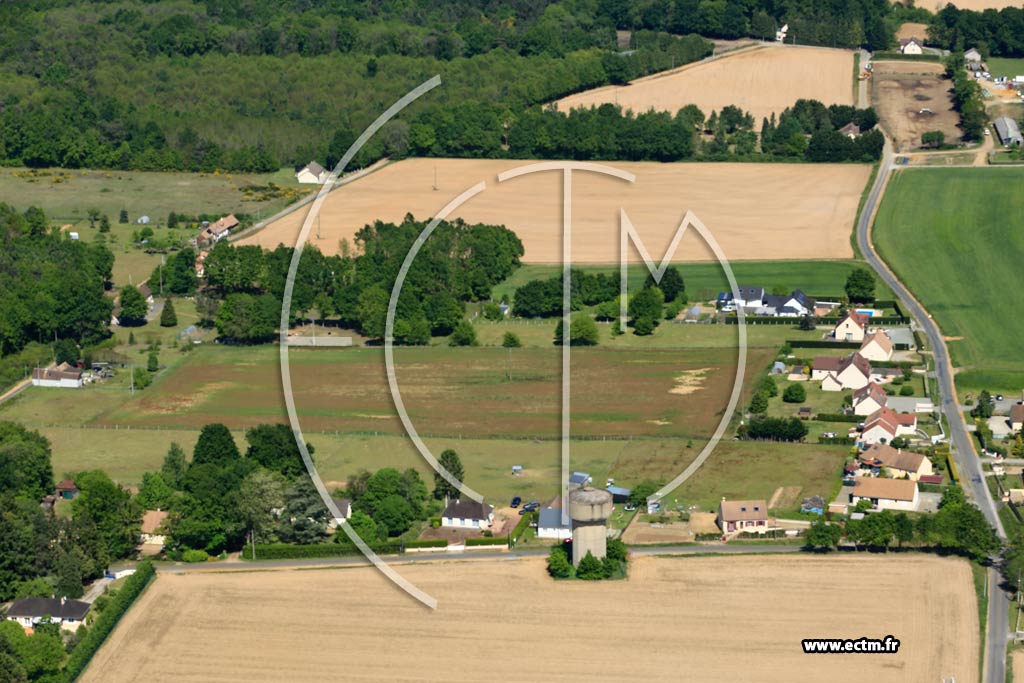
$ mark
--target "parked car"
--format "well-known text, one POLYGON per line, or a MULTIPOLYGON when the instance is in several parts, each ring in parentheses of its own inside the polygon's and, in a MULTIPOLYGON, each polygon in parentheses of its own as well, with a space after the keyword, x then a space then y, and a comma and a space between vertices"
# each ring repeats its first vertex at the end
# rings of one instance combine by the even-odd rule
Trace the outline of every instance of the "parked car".
POLYGON ((1004 396, 1001 394, 1000 394, 995 397, 997 401, 1002 401, 1004 400, 1004 396))
POLYGON ((522 501, 520 496, 516 496, 512 498, 511 503, 511 507, 513 508, 518 508, 522 501))
POLYGON ((538 509, 540 504, 538 501, 531 501, 522 506, 524 511, 530 512, 534 511, 538 509))
POLYGON ((625 511, 630 512, 634 511, 636 510, 636 506, 630 503, 627 503, 624 508, 625 511))

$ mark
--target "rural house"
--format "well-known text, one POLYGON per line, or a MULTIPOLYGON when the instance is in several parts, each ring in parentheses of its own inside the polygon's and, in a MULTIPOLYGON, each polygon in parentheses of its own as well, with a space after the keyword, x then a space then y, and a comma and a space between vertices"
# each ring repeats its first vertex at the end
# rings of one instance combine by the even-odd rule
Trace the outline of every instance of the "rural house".
POLYGON ((64 362, 59 365, 42 368, 34 368, 32 376, 32 386, 64 388, 81 388, 83 384, 83 374, 81 370, 64 362))
POLYGON ((6 618, 19 623, 27 632, 40 622, 48 618, 51 622, 59 624, 60 628, 65 631, 74 632, 83 624, 86 615, 90 609, 90 604, 82 601, 62 598, 49 598, 31 597, 14 601, 7 611, 6 618))
POLYGON ((919 38, 914 37, 900 40, 900 53, 907 55, 919 55, 923 54, 923 43, 919 38))
POLYGON ((717 521, 724 534, 746 531, 763 532, 767 530, 768 524, 767 503, 763 500, 728 501, 723 497, 719 507, 717 521))
POLYGON ((207 225, 202 229, 197 237, 197 244, 213 245, 228 235, 230 231, 238 227, 240 223, 238 219, 232 214, 221 218, 207 225))
POLYGON ((164 524, 168 517, 168 512, 159 510, 147 510, 143 516, 140 529, 140 541, 142 545, 161 546, 165 545, 164 524))
POLYGON ((299 169, 295 174, 297 182, 301 184, 323 184, 330 174, 320 164, 315 161, 311 161, 306 165, 299 169))
POLYGON ((457 499, 448 503, 442 514, 442 526, 452 528, 476 529, 483 530, 488 529, 493 519, 493 506, 484 503, 471 500, 464 501, 457 499))
POLYGON ((1017 122, 1012 118, 1003 116, 995 119, 993 124, 997 134, 1002 144, 1007 147, 1014 146, 1021 146, 1024 142, 1024 138, 1021 133, 1017 122))
POLYGON ((983 55, 976 48, 972 48, 964 52, 964 60, 967 69, 971 71, 978 71, 982 70, 983 55))
POLYGON ((853 311, 849 311, 836 325, 833 331, 833 336, 837 341, 856 342, 863 342, 866 334, 869 316, 853 311))
POLYGON ((537 538, 564 540, 571 538, 572 532, 571 519, 564 525, 562 519, 562 496, 557 496, 545 506, 540 509, 538 515, 537 538))
POLYGON ((906 479, 892 479, 872 477, 858 477, 855 483, 853 491, 850 495, 850 503, 855 505, 862 500, 867 500, 876 508, 880 510, 892 510, 913 511, 917 509, 919 502, 919 494, 917 482, 906 479))
POLYGON ((893 342, 885 332, 881 330, 877 330, 865 337, 859 351, 861 355, 870 361, 882 362, 891 360, 894 348, 893 342))
POLYGON ((909 413, 897 413, 885 406, 867 418, 860 439, 864 444, 889 443, 894 437, 912 435, 916 432, 917 424, 917 418, 915 414, 909 413))
POLYGON ((1009 423, 1010 427, 1013 432, 1018 432, 1024 429, 1024 404, 1020 403, 1015 403, 1011 408, 1009 418, 1009 423))
POLYGON ((878 384, 874 382, 869 382, 869 384, 857 390, 853 394, 853 404, 854 414, 864 416, 869 416, 886 406, 887 402, 887 395, 884 389, 878 384))
POLYGON ((870 382, 872 370, 869 362, 858 353, 854 352, 845 358, 841 358, 830 356, 815 357, 812 366, 812 380, 821 382, 821 388, 825 391, 841 391, 847 389, 860 389, 864 387, 870 382))
POLYGON ((860 136, 861 130, 857 124, 852 121, 841 128, 840 128, 838 132, 852 140, 860 136))
POLYGON ((739 286, 735 294, 730 291, 718 293, 718 303, 721 309, 727 312, 737 310, 737 308, 756 308, 761 307, 764 303, 764 289, 760 287, 739 286))
POLYGON ((875 444, 859 455, 862 464, 875 469, 885 469, 892 478, 899 479, 903 478, 918 481, 921 477, 934 474, 931 462, 925 455, 901 449, 896 449, 886 444, 875 444))
POLYGON ((816 304, 814 299, 806 295, 803 291, 798 289, 787 295, 764 295, 763 300, 763 306, 757 310, 755 314, 779 317, 801 317, 813 312, 816 304))

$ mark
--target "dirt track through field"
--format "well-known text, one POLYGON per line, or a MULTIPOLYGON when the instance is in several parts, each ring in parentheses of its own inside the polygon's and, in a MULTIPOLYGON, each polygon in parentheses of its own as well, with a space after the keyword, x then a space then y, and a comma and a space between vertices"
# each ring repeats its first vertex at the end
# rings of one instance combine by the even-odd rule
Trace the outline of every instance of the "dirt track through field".
POLYGON ((571 95, 556 102, 558 108, 564 110, 610 103, 614 103, 638 113, 652 109, 674 113, 689 104, 695 104, 707 115, 728 105, 736 105, 754 116, 756 126, 760 128, 762 119, 781 112, 801 98, 818 100, 826 104, 853 104, 853 51, 819 48, 769 46, 683 67, 669 74, 659 74, 634 81, 624 86, 609 86, 571 95))
MULTIPOLYGON (((714 233, 728 259, 751 260, 852 257, 850 236, 859 200, 870 173, 868 165, 684 163, 673 164, 612 162, 611 166, 637 174, 635 183, 578 171, 573 175, 573 260, 577 263, 617 263, 619 252, 619 208, 623 207, 655 260, 660 261, 688 208, 714 233)), ((497 183, 496 174, 531 162, 519 160, 409 159, 389 166, 329 195, 320 217, 320 240, 313 230, 308 242, 327 254, 338 253, 341 238, 350 241, 361 227, 376 220, 399 223, 407 212, 422 220, 429 219, 461 192, 484 180, 488 187, 453 214, 468 221, 505 225, 517 233, 525 245, 525 263, 560 263, 562 209, 560 172, 544 172, 497 183), (435 168, 439 190, 433 190, 435 168)), ((272 247, 294 244, 307 212, 304 208, 237 242, 272 247)), ((674 261, 714 261, 713 254, 691 229, 681 243, 674 261)), ((628 254, 633 261, 641 260, 634 249, 628 254)))
POLYGON ((400 566, 403 575, 439 599, 437 612, 424 610, 371 569, 161 575, 121 622, 81 679, 85 683, 267 681, 582 681, 683 680, 714 682, 870 681, 874 683, 976 679, 978 668, 978 618, 969 565, 964 561, 924 555, 815 557, 798 555, 637 559, 627 581, 556 583, 545 576, 542 559, 400 566), (882 638, 890 634, 902 641, 898 654, 804 655, 799 641, 804 638, 882 638))

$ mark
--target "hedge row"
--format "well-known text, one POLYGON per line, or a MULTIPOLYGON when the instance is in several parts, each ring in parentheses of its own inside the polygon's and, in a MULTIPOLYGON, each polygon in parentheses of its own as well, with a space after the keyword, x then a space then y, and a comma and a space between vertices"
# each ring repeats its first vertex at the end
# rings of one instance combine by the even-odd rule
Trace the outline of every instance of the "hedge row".
POLYGON ((519 521, 511 533, 510 544, 514 546, 519 540, 529 527, 531 523, 536 515, 536 513, 532 512, 521 516, 519 521))
POLYGON ((122 587, 109 602, 98 618, 88 629, 85 636, 74 649, 61 673, 61 678, 69 683, 76 680, 85 669, 95 654, 126 612, 154 578, 155 570, 151 562, 145 561, 138 565, 135 572, 127 579, 122 587))
MULTIPOLYGON (((362 554, 360 550, 353 544, 345 543, 324 543, 304 545, 280 544, 256 544, 256 559, 261 560, 302 559, 336 557, 362 554)), ((378 554, 395 554, 400 552, 401 546, 397 544, 377 544, 370 547, 378 554)), ((251 546, 247 545, 242 552, 242 560, 253 560, 251 546)))
POLYGON ((856 440, 847 436, 837 436, 835 437, 819 437, 818 444, 823 445, 855 445, 856 440))
POLYGON ((942 58, 941 55, 927 53, 918 55, 914 54, 905 54, 893 51, 883 51, 874 53, 873 57, 873 61, 918 61, 941 62, 942 58))
POLYGON ((503 537, 475 537, 473 538, 468 538, 465 543, 466 546, 489 546, 508 545, 508 540, 503 537))
POLYGON ((829 422, 858 423, 864 420, 863 416, 831 413, 819 413, 814 416, 814 420, 829 422))
POLYGON ((407 541, 402 544, 405 548, 423 548, 446 547, 448 543, 446 539, 429 539, 427 540, 415 540, 407 541))
POLYGON ((823 340, 787 340, 786 343, 792 348, 838 348, 856 350, 860 348, 860 344, 852 342, 833 341, 823 340))
MULTIPOLYGON (((744 320, 746 325, 788 325, 796 328, 801 319, 790 317, 779 317, 747 315, 744 320)), ((909 325, 910 319, 904 316, 881 316, 870 318, 871 325, 909 325)), ((822 317, 816 319, 816 324, 834 326, 840 321, 840 317, 822 317)), ((738 324, 738 316, 730 315, 724 319, 726 324, 738 324)))

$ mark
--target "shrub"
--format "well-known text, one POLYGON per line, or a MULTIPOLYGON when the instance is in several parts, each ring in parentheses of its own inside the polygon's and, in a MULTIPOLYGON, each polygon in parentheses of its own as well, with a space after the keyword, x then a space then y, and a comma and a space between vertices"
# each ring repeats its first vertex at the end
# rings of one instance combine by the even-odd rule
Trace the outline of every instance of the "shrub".
POLYGON ((498 546, 507 545, 508 541, 505 537, 477 537, 473 538, 466 539, 466 546, 498 546))
POLYGON ((550 576, 557 579, 571 578, 574 573, 574 569, 569 559, 568 553, 564 543, 552 547, 549 556, 547 564, 547 570, 550 576))
POLYGON ((764 392, 759 390, 760 391, 755 392, 751 399, 749 407, 749 412, 756 414, 762 414, 766 412, 768 407, 768 397, 764 392))
POLYGON ((793 383, 787 386, 783 394, 782 401, 789 403, 803 403, 806 399, 806 389, 801 383, 793 383))
POLYGON ((595 557, 589 550, 581 560, 576 570, 576 578, 584 580, 599 580, 605 578, 604 568, 602 562, 595 557))
POLYGON ((205 562, 210 558, 207 552, 203 550, 189 549, 182 554, 182 560, 187 563, 196 563, 205 562))
POLYGON ((910 384, 905 384, 900 388, 899 395, 902 396, 913 396, 915 392, 914 387, 910 384))

